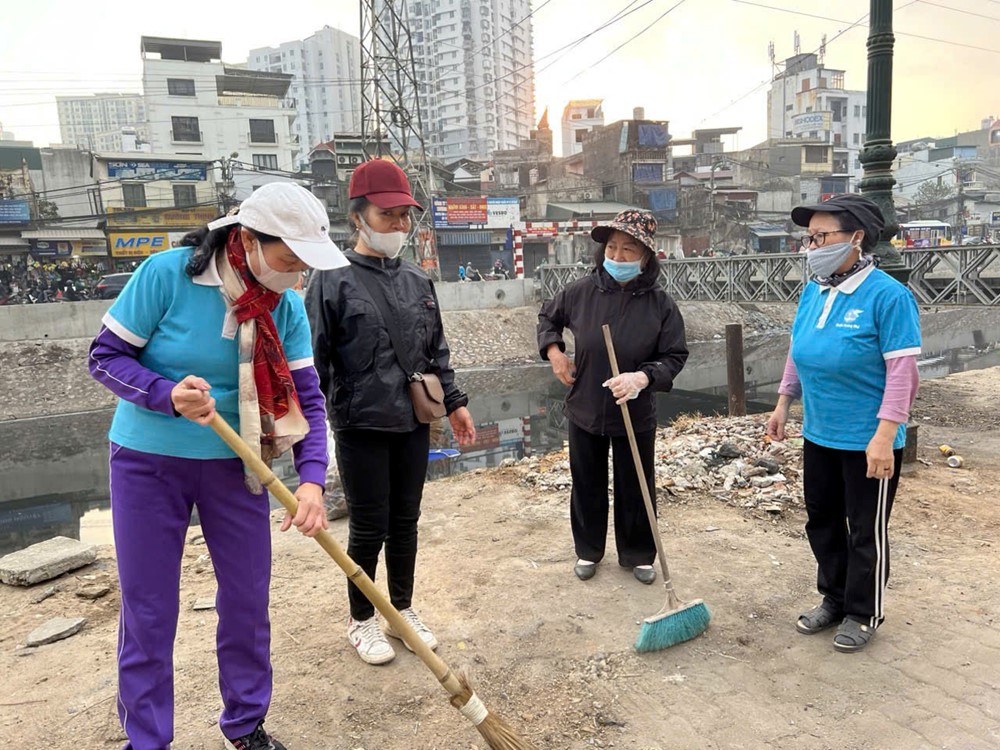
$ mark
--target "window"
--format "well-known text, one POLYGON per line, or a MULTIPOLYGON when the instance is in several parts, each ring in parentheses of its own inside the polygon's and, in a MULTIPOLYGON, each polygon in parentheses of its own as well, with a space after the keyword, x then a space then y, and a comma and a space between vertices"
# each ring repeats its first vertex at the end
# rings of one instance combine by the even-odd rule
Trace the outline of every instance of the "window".
POLYGON ((276 170, 278 167, 277 154, 252 154, 252 161, 255 168, 264 169, 271 169, 276 170))
POLYGON ((123 193, 124 208, 146 208, 145 185, 141 183, 123 183, 122 187, 123 193))
POLYGON ((168 94, 176 96, 196 96, 194 79, 186 79, 168 78, 167 81, 168 94))
POLYGON ((174 184, 173 189, 174 205, 178 208, 183 208, 196 205, 197 202, 195 185, 185 184, 174 184))
POLYGON ((823 146, 805 146, 805 163, 810 164, 821 164, 828 161, 828 149, 823 146))
POLYGON ((201 134, 199 125, 199 121, 197 117, 185 117, 171 116, 172 128, 172 138, 174 141, 189 142, 201 142, 201 134))
POLYGON ((861 116, 861 106, 859 105, 855 105, 854 108, 854 117, 857 118, 861 116))
POLYGON ((249 119, 250 133, 250 143, 277 143, 274 121, 269 119, 249 119))
POLYGON ((853 136, 853 144, 855 145, 859 145, 860 143, 860 137, 859 133, 854 133, 853 136))
POLYGON ((588 131, 581 129, 575 131, 575 143, 583 143, 586 135, 588 131))

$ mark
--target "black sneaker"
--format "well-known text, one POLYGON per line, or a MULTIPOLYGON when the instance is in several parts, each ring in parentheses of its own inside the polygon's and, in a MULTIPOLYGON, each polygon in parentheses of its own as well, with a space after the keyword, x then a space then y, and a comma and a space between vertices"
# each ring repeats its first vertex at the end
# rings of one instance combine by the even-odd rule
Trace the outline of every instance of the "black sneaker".
POLYGON ((263 728, 263 719, 257 726, 254 731, 249 734, 236 739, 232 739, 224 738, 224 745, 227 750, 286 750, 284 745, 267 734, 263 728))

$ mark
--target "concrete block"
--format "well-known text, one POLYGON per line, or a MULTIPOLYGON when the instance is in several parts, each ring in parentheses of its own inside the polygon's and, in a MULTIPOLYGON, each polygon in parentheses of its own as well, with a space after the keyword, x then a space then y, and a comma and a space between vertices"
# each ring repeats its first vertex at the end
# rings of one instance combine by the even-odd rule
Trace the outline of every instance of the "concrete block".
POLYGON ((70 637, 80 631, 86 622, 86 618, 81 617, 75 618, 67 618, 61 617, 51 619, 31 632, 27 638, 27 645, 32 647, 48 644, 70 637))
POLYGON ((65 537, 55 537, 48 540, 7 555, 0 559, 0 582, 12 585, 28 586, 55 578, 65 573, 92 563, 96 558, 96 547, 65 537))

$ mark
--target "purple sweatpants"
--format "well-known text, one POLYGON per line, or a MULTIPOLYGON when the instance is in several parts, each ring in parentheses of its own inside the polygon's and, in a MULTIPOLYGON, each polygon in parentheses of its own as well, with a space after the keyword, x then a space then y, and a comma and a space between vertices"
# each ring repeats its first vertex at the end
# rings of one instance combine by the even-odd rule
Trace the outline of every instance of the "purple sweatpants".
POLYGON ((217 581, 216 610, 218 615, 217 650, 220 689, 224 705, 219 724, 224 735, 232 739, 250 733, 266 715, 271 697, 270 626, 268 614, 271 553, 268 495, 254 496, 244 485, 242 463, 237 459, 197 460, 148 454, 111 444, 110 461, 111 506, 121 592, 118 656, 118 712, 129 741, 124 750, 167 750, 173 738, 173 648, 179 609, 179 587, 182 553, 193 507, 197 506, 202 529, 217 581))

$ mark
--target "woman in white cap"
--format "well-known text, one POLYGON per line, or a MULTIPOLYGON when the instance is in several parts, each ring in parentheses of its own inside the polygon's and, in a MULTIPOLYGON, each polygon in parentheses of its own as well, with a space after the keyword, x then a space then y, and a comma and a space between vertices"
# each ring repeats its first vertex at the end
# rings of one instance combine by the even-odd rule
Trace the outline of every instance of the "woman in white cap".
POLYGON ((618 563, 643 584, 652 584, 656 575, 653 565, 656 551, 619 405, 628 401, 646 480, 655 506, 654 453, 656 423, 655 392, 667 392, 688 358, 683 319, 675 303, 658 284, 659 264, 653 250, 657 223, 652 213, 631 209, 620 212, 612 222, 594 228, 590 236, 600 244, 594 253, 595 267, 587 276, 568 285, 542 307, 538 317, 538 344, 541 357, 549 361, 557 378, 570 388, 564 405, 568 424, 570 469, 572 480, 570 515, 577 562, 573 570, 580 580, 592 579, 605 553, 608 524, 608 451, 612 453, 615 538, 618 563), (601 329, 605 322, 610 325, 622 374, 614 378, 601 329), (572 361, 565 355, 564 329, 574 333, 575 357, 572 361))
POLYGON ((310 537, 327 525, 322 498, 327 459, 324 400, 313 363, 310 331, 302 299, 292 290, 305 268, 330 269, 348 262, 329 238, 326 209, 308 190, 289 182, 263 185, 242 203, 239 211, 185 237, 182 246, 145 259, 107 313, 90 349, 90 373, 119 397, 109 436, 112 516, 121 593, 118 656, 118 712, 131 750, 167 749, 173 738, 173 644, 178 616, 181 558, 192 511, 196 506, 217 581, 217 654, 223 703, 219 724, 227 748, 238 750, 283 750, 262 728, 271 697, 270 630, 268 615, 271 551, 268 496, 256 479, 207 424, 217 411, 268 461, 292 447, 299 479, 297 515, 283 519, 282 531, 293 525, 310 537))
MULTIPOLYGON (((456 386, 434 286, 422 270, 399 258, 412 225, 410 211, 420 205, 414 200, 405 173, 392 161, 371 160, 356 168, 350 180, 348 216, 358 231, 355 249, 346 253, 351 267, 316 274, 307 291, 307 305, 313 329, 317 368, 336 438, 336 456, 349 511, 349 555, 375 580, 379 553, 384 550, 390 600, 430 648, 437 648, 437 639, 412 607, 421 498, 428 465, 429 426, 415 411, 410 387, 416 375, 439 379, 442 411, 447 413, 454 436, 461 445, 475 441, 475 427, 467 406, 468 397, 456 386)), ((396 656, 385 635, 398 638, 389 626, 382 630, 373 606, 352 582, 348 583, 350 615, 346 636, 364 662, 384 665, 396 656)))

